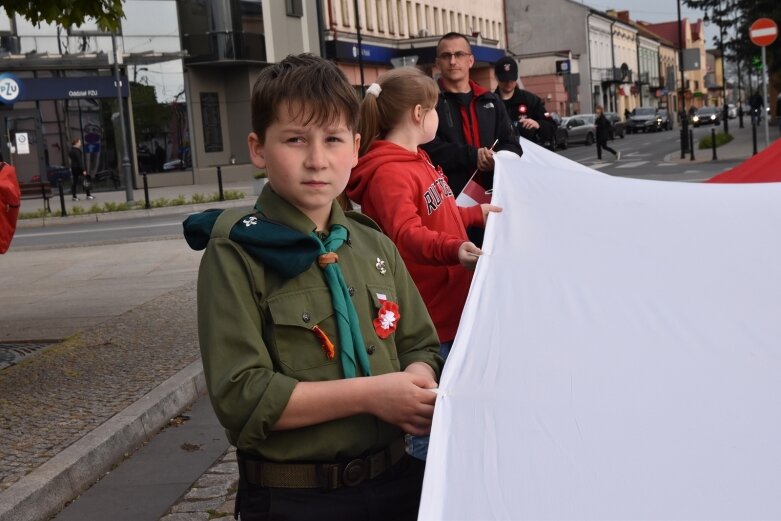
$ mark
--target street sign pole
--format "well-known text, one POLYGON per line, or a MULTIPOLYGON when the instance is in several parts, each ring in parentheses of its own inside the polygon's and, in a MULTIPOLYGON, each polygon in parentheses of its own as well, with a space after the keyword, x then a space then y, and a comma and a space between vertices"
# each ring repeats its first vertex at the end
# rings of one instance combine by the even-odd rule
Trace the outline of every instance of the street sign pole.
POLYGON ((764 108, 769 106, 768 100, 767 81, 768 81, 767 77, 766 52, 766 46, 761 46, 762 71, 763 93, 763 110, 766 114, 763 114, 765 137, 765 143, 766 149, 769 145, 769 130, 768 121, 771 114, 764 108))
POLYGON ((768 78, 766 60, 766 52, 765 47, 773 43, 776 39, 778 35, 778 26, 772 19, 766 18, 760 18, 749 26, 749 37, 752 43, 761 47, 762 75, 763 97, 763 106, 761 110, 765 113, 763 115, 765 134, 765 143, 767 148, 769 145, 769 131, 768 124, 769 114, 765 108, 769 107, 767 89, 767 84, 768 78))

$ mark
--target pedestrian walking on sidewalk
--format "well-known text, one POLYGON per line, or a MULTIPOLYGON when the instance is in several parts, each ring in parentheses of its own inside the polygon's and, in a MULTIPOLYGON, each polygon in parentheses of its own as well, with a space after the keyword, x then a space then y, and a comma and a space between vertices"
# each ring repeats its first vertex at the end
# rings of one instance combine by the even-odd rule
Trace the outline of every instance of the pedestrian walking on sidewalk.
POLYGON ((72 145, 69 154, 72 180, 71 187, 72 201, 80 201, 77 194, 78 186, 81 183, 84 189, 87 199, 91 200, 95 198, 90 194, 90 186, 91 182, 85 168, 82 147, 82 140, 78 138, 72 141, 72 145))
POLYGON ((620 152, 617 152, 607 144, 609 137, 612 125, 603 112, 603 108, 601 105, 597 105, 595 110, 596 118, 595 122, 596 128, 596 137, 597 159, 602 160, 602 148, 612 153, 616 157, 616 161, 620 159, 620 152))
POLYGON ((397 249, 372 221, 360 214, 343 211, 335 199, 343 192, 359 156, 358 99, 346 76, 331 62, 308 53, 289 57, 262 70, 251 92, 252 130, 248 137, 249 155, 254 167, 265 169, 269 179, 252 210, 204 212, 185 221, 185 236, 192 247, 205 249, 198 278, 198 329, 206 381, 214 409, 237 452, 240 478, 235 507, 242 520, 277 519, 416 520, 425 464, 405 454, 404 433, 424 435, 430 432, 441 362, 437 332, 397 249))

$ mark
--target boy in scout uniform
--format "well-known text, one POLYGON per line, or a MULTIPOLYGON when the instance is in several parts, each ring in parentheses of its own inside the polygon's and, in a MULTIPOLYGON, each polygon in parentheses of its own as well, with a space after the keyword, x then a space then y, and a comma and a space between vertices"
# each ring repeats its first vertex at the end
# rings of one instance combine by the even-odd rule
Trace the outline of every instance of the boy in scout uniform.
POLYGON ((252 92, 252 128, 248 138, 250 159, 257 168, 266 168, 270 180, 251 211, 204 212, 185 221, 185 237, 195 249, 205 248, 198 279, 198 319, 200 343, 208 389, 214 409, 238 453, 240 480, 235 509, 242 520, 277 519, 416 520, 424 466, 404 453, 403 433, 421 435, 429 433, 440 366, 437 334, 422 301, 394 245, 367 217, 344 212, 334 200, 344 190, 358 155, 360 136, 356 134, 359 101, 344 75, 333 63, 306 53, 288 58, 261 71, 252 92))

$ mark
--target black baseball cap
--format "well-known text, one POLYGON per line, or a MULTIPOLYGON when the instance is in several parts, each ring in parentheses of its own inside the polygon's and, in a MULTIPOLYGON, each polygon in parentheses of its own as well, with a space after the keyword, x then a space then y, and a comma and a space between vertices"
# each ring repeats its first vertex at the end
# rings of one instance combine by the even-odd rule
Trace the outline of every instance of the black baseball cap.
POLYGON ((501 82, 510 81, 518 80, 518 66, 516 62, 513 58, 508 56, 500 59, 495 63, 494 69, 497 80, 501 82))

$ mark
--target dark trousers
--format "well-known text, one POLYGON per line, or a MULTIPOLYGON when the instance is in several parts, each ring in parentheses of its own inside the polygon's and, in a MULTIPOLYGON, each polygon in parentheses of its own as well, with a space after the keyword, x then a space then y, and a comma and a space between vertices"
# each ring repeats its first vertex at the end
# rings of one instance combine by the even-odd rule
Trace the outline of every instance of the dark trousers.
MULTIPOLYGON (((72 174, 71 195, 75 197, 77 194, 77 190, 78 186, 80 186, 83 181, 81 180, 85 177, 82 172, 78 172, 72 171, 71 174, 72 174)), ((91 196, 89 188, 85 188, 85 192, 87 196, 91 196)))
POLYGON ((602 149, 604 149, 610 152, 615 156, 617 156, 617 152, 613 149, 608 146, 607 144, 607 140, 602 141, 598 140, 597 140, 596 144, 597 150, 597 156, 601 161, 602 155, 602 149))
POLYGON ((236 503, 240 521, 331 521, 417 521, 425 463, 406 455, 397 464, 375 479, 364 482, 354 487, 345 487, 333 490, 313 489, 293 489, 261 487, 247 483, 241 471, 236 503))

